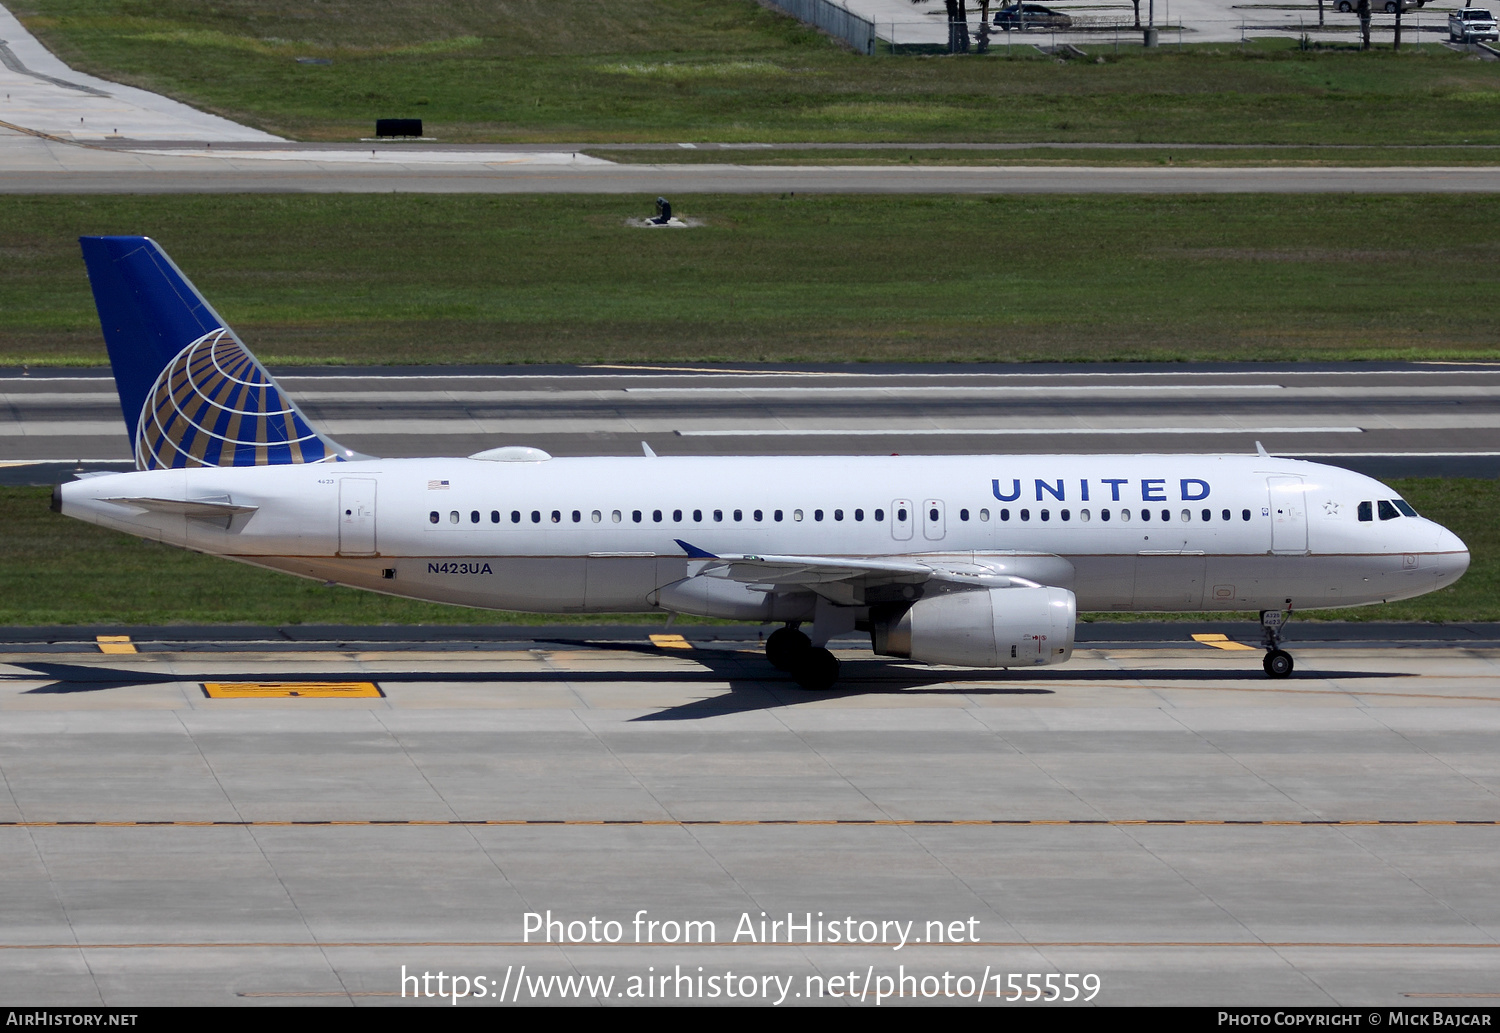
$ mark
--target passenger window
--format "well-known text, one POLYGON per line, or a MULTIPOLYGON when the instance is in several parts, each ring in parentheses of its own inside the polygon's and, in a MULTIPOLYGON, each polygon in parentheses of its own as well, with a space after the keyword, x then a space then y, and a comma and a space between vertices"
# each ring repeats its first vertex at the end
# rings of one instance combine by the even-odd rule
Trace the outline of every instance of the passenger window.
POLYGON ((1123 508, 1120 512, 1119 517, 1121 522, 1129 522, 1131 515, 1131 511, 1127 508, 1123 508))
POLYGON ((823 521, 824 511, 820 509, 816 509, 814 512, 814 517, 815 521, 823 521))
POLYGON ((439 511, 431 511, 429 517, 430 523, 435 524, 439 523, 440 519, 439 511))
POLYGON ((652 513, 652 518, 654 522, 661 522, 663 518, 662 510, 654 510, 652 513))
POLYGON ((742 520, 742 510, 738 509, 734 510, 732 515, 734 521, 738 522, 742 520))
POLYGON ((834 521, 842 521, 844 518, 844 511, 841 509, 836 509, 834 512, 834 521))
POLYGON ((480 522, 480 515, 479 511, 471 511, 470 518, 471 523, 476 524, 480 522))
POLYGON ((1089 522, 1091 518, 1090 512, 1087 508, 1080 511, 1079 517, 1081 522, 1089 522))
POLYGON ((864 512, 861 508, 854 511, 854 518, 856 522, 862 522, 864 519, 864 512))
POLYGON ((936 522, 939 518, 939 511, 935 508, 930 508, 928 517, 929 521, 936 522))
POLYGON ((763 518, 763 511, 759 509, 753 510, 753 520, 756 522, 762 522, 763 518))
POLYGON ((1107 523, 1111 518, 1111 512, 1108 508, 1100 511, 1100 520, 1107 523))
POLYGON ((715 509, 712 514, 714 522, 722 522, 723 518, 723 514, 722 510, 715 509))
POLYGON ((695 509, 692 514, 693 522, 698 523, 702 523, 702 510, 695 509))
POLYGON ((500 524, 501 518, 499 511, 491 511, 490 516, 490 522, 493 524, 500 524))
POLYGON ((1399 499, 1395 499, 1391 502, 1400 512, 1409 517, 1417 517, 1418 515, 1414 508, 1410 504, 1403 500, 1399 499))
POLYGON ((541 519, 541 513, 538 511, 532 511, 531 516, 531 521, 534 523, 540 523, 541 519))
POLYGON ((803 520, 803 511, 799 509, 793 511, 792 518, 794 521, 799 522, 803 520))
POLYGON ((1047 509, 1041 509, 1040 512, 1040 519, 1045 522, 1050 520, 1050 511, 1047 509))
POLYGON ((600 523, 602 518, 601 511, 595 511, 591 512, 591 521, 594 523, 600 523))
POLYGON ((873 513, 873 519, 877 522, 883 522, 884 518, 884 513, 883 509, 876 509, 873 513))
POLYGON ((1211 510, 1205 508, 1201 513, 1201 517, 1204 522, 1209 522, 1212 518, 1211 510))
POLYGON ((1191 518, 1191 511, 1187 509, 1183 509, 1180 516, 1182 522, 1190 522, 1191 518))
POLYGON ((674 510, 673 513, 673 518, 672 516, 674 522, 681 522, 682 518, 682 510, 674 510))
POLYGON ((450 523, 457 524, 460 522, 460 515, 458 511, 451 511, 449 515, 450 523))
POLYGON ((552 523, 561 523, 561 511, 551 511, 550 519, 552 523))
POLYGON ((612 511, 612 522, 617 523, 621 522, 622 518, 621 511, 612 511))
POLYGON ((781 522, 783 519, 783 510, 778 509, 773 512, 773 520, 776 522, 781 522))
POLYGON ((1383 500, 1379 500, 1377 504, 1377 511, 1380 520, 1384 521, 1399 518, 1401 515, 1389 501, 1383 500))
POLYGON ((512 511, 511 516, 511 523, 519 523, 521 520, 521 515, 520 511, 512 511))
POLYGON ((1161 512, 1161 520, 1164 522, 1168 522, 1171 518, 1169 510, 1163 509, 1161 512))
POLYGON ((1008 522, 1010 518, 1010 511, 1008 509, 1000 511, 1000 520, 1003 522, 1008 522))
POLYGON ((1142 521, 1149 521, 1151 514, 1148 509, 1142 509, 1140 512, 1140 517, 1142 521))
POLYGON ((903 522, 907 520, 907 510, 903 507, 897 510, 896 519, 899 521, 903 522))
POLYGON ((580 511, 574 510, 571 515, 573 523, 581 523, 582 515, 580 511))
POLYGON ((1248 522, 1251 518, 1251 510, 1247 509, 1243 509, 1241 514, 1242 520, 1248 522))
POLYGON ((632 518, 633 522, 638 523, 642 522, 642 512, 637 510, 632 512, 632 518))
POLYGON ((1067 508, 1060 511, 1060 517, 1062 521, 1066 522, 1070 520, 1070 512, 1067 508))
POLYGON ((988 522, 990 518, 990 511, 987 509, 981 509, 979 512, 979 518, 981 522, 988 522))
POLYGON ((1024 508, 1021 509, 1019 514, 1022 521, 1029 521, 1030 517, 1030 513, 1029 509, 1024 508))
POLYGON ((1221 514, 1222 520, 1227 521, 1231 520, 1231 511, 1227 509, 1224 509, 1221 514))

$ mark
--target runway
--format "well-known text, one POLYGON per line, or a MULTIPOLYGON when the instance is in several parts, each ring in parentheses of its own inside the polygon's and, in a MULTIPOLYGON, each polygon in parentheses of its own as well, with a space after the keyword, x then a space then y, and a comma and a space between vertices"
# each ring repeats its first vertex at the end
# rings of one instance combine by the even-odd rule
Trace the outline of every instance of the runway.
POLYGON ((524 148, 505 150, 490 145, 474 148, 465 161, 461 147, 437 151, 440 161, 411 148, 373 147, 369 152, 331 150, 328 145, 279 145, 280 155, 228 143, 188 154, 143 143, 138 149, 92 147, 0 130, 0 194, 222 193, 566 193, 666 195, 705 193, 1149 193, 1490 193, 1500 189, 1500 166, 1411 167, 1121 167, 770 165, 704 164, 614 164, 571 151, 539 154, 524 148))
MULTIPOLYGON (((277 371, 280 380, 312 420, 346 446, 376 456, 464 455, 505 444, 527 444, 559 456, 638 454, 643 440, 660 454, 741 454, 1254 452, 1257 440, 1274 453, 1331 462, 1382 477, 1425 475, 1497 476, 1500 467, 1500 365, 1468 363, 1409 363, 1386 365, 1166 365, 1134 364, 974 366, 658 367, 295 368, 277 371)), ((79 466, 104 469, 128 467, 131 453, 112 380, 107 371, 33 370, 0 374, 0 465, 0 483, 50 483, 79 466)))
MULTIPOLYGON (((874 659, 855 638, 836 643, 848 676, 839 692, 805 694, 764 662, 753 636, 734 629, 690 629, 679 646, 652 643, 643 629, 580 630, 572 640, 510 632, 464 643, 173 641, 173 629, 141 630, 131 653, 106 655, 85 639, 0 645, 0 823, 1 991, 11 1000, 70 1004, 399 1003, 405 971, 487 979, 486 1006, 505 980, 507 1004, 563 996, 550 977, 616 978, 609 990, 573 987, 582 998, 626 1003, 630 977, 733 974, 789 1003, 853 1003, 828 982, 944 975, 1009 995, 989 973, 1094 974, 1099 1004, 1455 1004, 1499 993, 1500 911, 1488 891, 1500 832, 1494 735, 1500 728, 1499 642, 1492 629, 1457 641, 1297 643, 1298 676, 1275 684, 1260 674, 1257 653, 1212 648, 1156 626, 1152 641, 1089 643, 1064 668, 1008 673, 926 668, 874 659), (379 697, 209 699, 205 681, 371 681, 379 697), (540 944, 525 915, 621 923, 620 943, 540 944), (864 943, 819 943, 783 926, 793 920, 870 922, 864 943), (763 915, 784 924, 770 943, 740 934, 763 915), (632 921, 642 912, 660 924, 639 944, 632 921), (665 942, 687 921, 701 923, 691 944, 665 942)), ((892 1004, 929 999, 919 981, 892 1004)), ((692 979, 662 993, 691 1001, 692 979)))

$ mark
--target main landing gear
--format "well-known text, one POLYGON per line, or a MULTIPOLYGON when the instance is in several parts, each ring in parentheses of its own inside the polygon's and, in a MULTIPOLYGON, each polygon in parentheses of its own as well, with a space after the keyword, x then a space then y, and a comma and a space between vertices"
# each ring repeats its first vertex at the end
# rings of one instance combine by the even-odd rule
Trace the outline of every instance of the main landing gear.
POLYGON ((765 648, 768 660, 777 668, 789 672, 800 687, 809 690, 825 690, 832 687, 838 680, 840 668, 839 660, 826 648, 813 646, 809 638, 793 623, 772 632, 766 641, 765 648))
POLYGON ((1294 668, 1294 662, 1292 656, 1279 647, 1284 621, 1282 610, 1267 610, 1260 613, 1263 644, 1267 650, 1263 663, 1266 674, 1273 679, 1283 679, 1290 676, 1294 668))

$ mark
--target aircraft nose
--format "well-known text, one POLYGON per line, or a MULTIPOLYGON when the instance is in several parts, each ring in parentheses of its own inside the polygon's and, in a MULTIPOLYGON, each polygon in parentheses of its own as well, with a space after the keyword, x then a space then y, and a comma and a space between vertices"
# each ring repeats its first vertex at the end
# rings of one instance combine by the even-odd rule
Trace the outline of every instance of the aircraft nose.
POLYGON ((1455 581, 1468 569, 1470 562, 1470 554, 1464 542, 1448 529, 1442 527, 1435 550, 1438 581, 1445 585, 1455 581))

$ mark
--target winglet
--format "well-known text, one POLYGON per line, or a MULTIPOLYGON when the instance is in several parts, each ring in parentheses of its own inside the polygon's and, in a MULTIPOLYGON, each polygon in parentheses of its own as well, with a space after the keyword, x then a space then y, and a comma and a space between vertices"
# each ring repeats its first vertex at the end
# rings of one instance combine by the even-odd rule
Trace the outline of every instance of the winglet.
POLYGON ((1258 439, 1255 443, 1258 456, 1262 458, 1272 458, 1258 439))
POLYGON ((649 458, 656 458, 657 454, 650 446, 648 442, 642 440, 641 445, 644 457, 649 458))
POLYGON ((675 543, 686 553, 689 558, 698 559, 703 559, 718 558, 715 554, 708 552, 690 544, 680 539, 674 539, 675 543))

